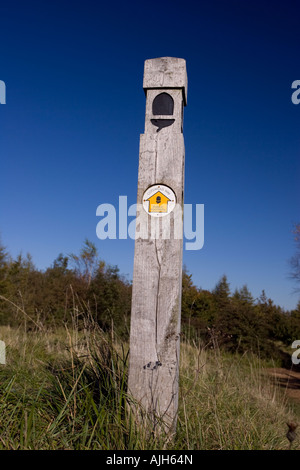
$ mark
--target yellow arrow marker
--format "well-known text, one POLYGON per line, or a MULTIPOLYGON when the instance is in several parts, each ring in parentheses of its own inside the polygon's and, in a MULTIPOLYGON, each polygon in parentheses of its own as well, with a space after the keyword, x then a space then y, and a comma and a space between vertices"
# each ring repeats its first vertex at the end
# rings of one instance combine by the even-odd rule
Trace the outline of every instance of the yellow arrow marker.
POLYGON ((158 190, 157 192, 147 199, 148 202, 149 200, 149 212, 163 213, 167 213, 168 203, 168 201, 172 201, 158 190))

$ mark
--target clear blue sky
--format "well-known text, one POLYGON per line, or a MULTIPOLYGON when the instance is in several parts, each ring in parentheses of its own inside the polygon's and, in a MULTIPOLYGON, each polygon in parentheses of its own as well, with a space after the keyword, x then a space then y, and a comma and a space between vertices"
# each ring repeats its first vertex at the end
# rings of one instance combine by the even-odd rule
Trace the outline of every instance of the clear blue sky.
POLYGON ((0 77, 7 85, 7 105, 0 105, 1 195, 0 206, 0 229, 2 241, 12 255, 30 252, 37 267, 44 270, 61 253, 79 252, 85 237, 95 242, 102 258, 110 264, 118 265, 122 273, 132 278, 134 240, 98 240, 96 236, 96 207, 102 203, 117 203, 119 195, 127 195, 129 205, 136 202, 139 138, 144 129, 145 98, 142 86, 144 59, 168 56, 186 58, 189 82, 188 105, 185 109, 184 130, 186 152, 185 203, 205 203, 205 245, 201 251, 184 251, 184 262, 199 287, 212 289, 222 274, 227 274, 232 290, 246 284, 256 298, 262 290, 278 304, 288 309, 295 307, 299 297, 293 293, 294 284, 288 279, 289 259, 294 253, 293 224, 300 221, 299 200, 300 107, 291 103, 291 83, 300 78, 299 46, 300 42, 299 1, 217 0, 143 2, 139 1, 21 1, 11 0, 0 5, 0 77))

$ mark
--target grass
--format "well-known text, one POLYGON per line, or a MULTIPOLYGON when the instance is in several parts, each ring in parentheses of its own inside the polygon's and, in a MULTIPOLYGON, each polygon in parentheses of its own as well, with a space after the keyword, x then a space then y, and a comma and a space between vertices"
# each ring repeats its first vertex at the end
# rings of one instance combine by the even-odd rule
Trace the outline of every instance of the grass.
MULTIPOLYGON (((0 365, 0 449, 95 449, 99 450, 176 449, 215 450, 224 449, 288 449, 288 442, 285 436, 287 430, 286 421, 299 421, 298 410, 290 408, 279 390, 272 385, 263 372, 267 364, 250 354, 244 356, 221 353, 219 349, 208 349, 200 343, 181 342, 179 411, 176 436, 169 438, 142 434, 129 413, 127 404, 132 399, 126 394, 127 380, 128 345, 120 342, 117 337, 104 334, 96 325, 91 323, 80 332, 75 323, 72 329, 65 328, 49 331, 38 331, 26 332, 21 328, 0 327, 0 337, 6 344, 7 365, 0 365)), ((292 447, 299 450, 299 442, 297 438, 292 447)))

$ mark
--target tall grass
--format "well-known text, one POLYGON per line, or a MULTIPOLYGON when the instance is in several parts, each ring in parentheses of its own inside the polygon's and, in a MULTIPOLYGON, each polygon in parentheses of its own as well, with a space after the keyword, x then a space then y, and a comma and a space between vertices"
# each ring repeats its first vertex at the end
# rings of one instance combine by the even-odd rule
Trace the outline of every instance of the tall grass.
MULTIPOLYGON (((6 344, 7 365, 0 365, 0 449, 98 449, 102 450, 169 449, 288 449, 286 421, 299 419, 288 407, 284 399, 262 372, 266 364, 252 354, 241 356, 222 353, 217 347, 209 349, 199 341, 192 343, 183 340, 181 347, 179 412, 176 436, 143 435, 126 405, 132 400, 127 394, 128 344, 123 344, 116 335, 106 334, 89 318, 80 330, 75 317, 72 328, 62 328, 50 331, 41 329, 29 332, 21 328, 0 327, 0 337, 6 344)), ((292 448, 300 448, 296 440, 292 448)))

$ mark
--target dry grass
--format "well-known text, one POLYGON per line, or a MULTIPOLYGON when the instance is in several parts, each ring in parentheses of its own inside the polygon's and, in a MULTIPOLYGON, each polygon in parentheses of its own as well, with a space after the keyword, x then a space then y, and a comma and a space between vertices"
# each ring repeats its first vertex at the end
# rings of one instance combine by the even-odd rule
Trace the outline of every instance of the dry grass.
MULTIPOLYGON (((84 330, 79 331, 75 322, 72 329, 65 328, 49 331, 26 332, 21 328, 0 327, 0 337, 7 345, 7 364, 0 367, 0 449, 211 449, 287 449, 289 444, 286 438, 287 421, 299 422, 299 417, 289 409, 285 399, 262 372, 266 365, 252 354, 241 356, 221 353, 219 349, 208 349, 202 344, 181 342, 181 352, 179 412, 177 434, 173 439, 147 438, 141 434, 128 413, 127 403, 130 398, 126 393, 128 345, 120 342, 117 338, 106 335, 90 321, 84 330)), ((299 449, 299 438, 293 442, 293 449, 299 449)))

